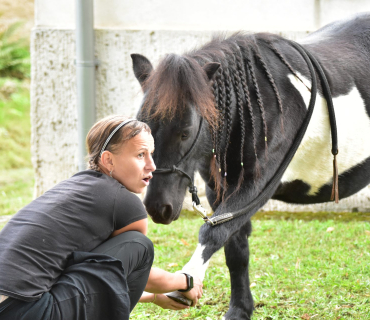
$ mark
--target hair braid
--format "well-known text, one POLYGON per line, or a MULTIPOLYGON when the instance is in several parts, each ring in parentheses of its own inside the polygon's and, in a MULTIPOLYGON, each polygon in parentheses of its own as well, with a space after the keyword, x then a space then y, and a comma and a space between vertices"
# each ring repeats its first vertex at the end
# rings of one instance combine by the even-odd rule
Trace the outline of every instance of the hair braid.
POLYGON ((239 47, 238 47, 240 55, 236 55, 237 64, 240 76, 243 91, 246 102, 247 108, 251 121, 251 125, 253 141, 253 147, 255 158, 256 163, 255 168, 255 177, 256 179, 259 175, 259 165, 257 152, 256 141, 256 136, 255 121, 251 102, 250 97, 250 95, 247 83, 247 79, 245 71, 245 69, 242 58, 243 56, 242 52, 241 52, 239 47))
MULTIPOLYGON (((213 147, 213 154, 216 154, 218 150, 217 149, 217 134, 218 132, 217 127, 215 128, 211 128, 212 137, 213 147)), ((218 91, 218 87, 216 81, 214 81, 212 87, 213 94, 214 96, 215 106, 218 110, 219 100, 218 91)))
POLYGON ((225 78, 226 100, 225 116, 226 122, 226 129, 225 146, 223 158, 224 172, 224 188, 225 188, 224 192, 225 194, 227 183, 227 153, 230 142, 231 131, 232 127, 231 101, 232 85, 232 80, 230 76, 229 72, 226 68, 225 73, 225 78))
POLYGON ((98 159, 99 161, 98 157, 94 157, 96 158, 91 158, 89 159, 87 168, 98 172, 101 172, 101 170, 98 164, 97 163, 98 159))
POLYGON ((253 67, 252 63, 249 57, 247 55, 246 57, 247 65, 249 72, 250 73, 253 85, 256 92, 257 99, 257 103, 259 107, 262 119, 263 125, 264 136, 265 148, 265 155, 267 158, 267 126, 265 118, 265 113, 262 99, 261 95, 257 81, 253 67))
MULTIPOLYGON (((241 166, 243 166, 244 146, 245 135, 244 114, 244 107, 242 97, 242 93, 240 89, 241 81, 240 75, 237 64, 236 59, 233 59, 233 63, 229 66, 232 71, 232 75, 233 75, 232 79, 233 81, 235 94, 236 98, 237 108, 240 120, 241 132, 241 146, 240 150, 241 166)), ((237 56, 237 52, 234 52, 234 57, 237 56)))
POLYGON ((302 80, 296 73, 293 69, 291 65, 289 63, 284 57, 279 50, 275 47, 271 41, 267 41, 266 43, 267 43, 269 47, 277 56, 287 67, 292 74, 301 82, 302 82, 305 87, 310 91, 312 91, 311 90, 302 80))
POLYGON ((225 122, 226 94, 225 85, 225 81, 222 68, 219 68, 219 76, 217 79, 218 86, 219 88, 218 93, 219 91, 219 108, 220 114, 219 119, 219 123, 217 139, 218 151, 216 155, 217 157, 217 161, 220 167, 219 168, 220 173, 221 171, 221 151, 222 135, 224 128, 225 122))
POLYGON ((240 120, 241 139, 240 144, 240 163, 241 167, 240 171, 237 185, 232 194, 230 194, 228 198, 234 193, 239 190, 244 179, 244 163, 243 165, 244 157, 244 149, 245 133, 244 110, 244 105, 242 97, 242 88, 241 90, 242 82, 240 76, 240 72, 243 72, 240 69, 240 64, 238 68, 237 60, 238 54, 238 48, 231 56, 232 61, 231 61, 230 65, 232 84, 233 82, 236 101, 236 105, 238 113, 240 120))
POLYGON ((271 85, 273 89, 275 96, 277 100, 280 113, 280 125, 282 133, 284 131, 283 112, 282 101, 277 87, 273 77, 259 50, 257 43, 256 43, 255 47, 252 49, 255 55, 262 66, 263 70, 264 70, 269 82, 271 85))
POLYGON ((255 55, 258 59, 262 66, 272 87, 275 94, 276 98, 277 99, 280 112, 283 114, 282 101, 280 95, 273 77, 264 60, 260 53, 260 52, 257 45, 256 46, 253 50, 255 55))

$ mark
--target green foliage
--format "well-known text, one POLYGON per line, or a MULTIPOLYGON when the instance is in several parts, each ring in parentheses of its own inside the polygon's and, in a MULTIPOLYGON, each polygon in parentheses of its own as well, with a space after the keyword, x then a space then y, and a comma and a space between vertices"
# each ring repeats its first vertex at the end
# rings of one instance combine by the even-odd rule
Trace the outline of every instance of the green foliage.
POLYGON ((30 112, 29 84, 27 82, 8 78, 0 78, 0 165, 0 170, 23 168, 31 168, 30 135, 31 137, 30 112))
POLYGON ((15 39, 14 35, 17 30, 22 23, 15 23, 0 33, 0 77, 11 77, 20 79, 29 78, 30 76, 30 55, 28 41, 24 39, 15 39))
POLYGON ((25 40, 14 40, 14 33, 21 24, 18 23, 11 26, 5 31, 0 33, 0 149, 0 215, 4 215, 13 214, 32 200, 34 177, 31 161, 30 142, 31 131, 30 116, 30 95, 29 91, 30 57, 28 45, 25 40))

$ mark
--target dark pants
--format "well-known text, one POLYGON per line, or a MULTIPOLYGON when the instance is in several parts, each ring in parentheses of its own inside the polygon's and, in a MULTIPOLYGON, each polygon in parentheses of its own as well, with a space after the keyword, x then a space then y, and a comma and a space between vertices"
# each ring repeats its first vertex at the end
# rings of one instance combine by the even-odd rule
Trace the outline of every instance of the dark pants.
POLYGON ((147 237, 140 233, 135 231, 128 231, 108 240, 93 250, 91 252, 105 254, 111 256, 121 261, 123 266, 124 272, 126 277, 129 290, 130 304, 130 312, 135 307, 143 292, 147 283, 154 257, 154 250, 152 242, 147 237))
POLYGON ((138 301, 146 285, 154 256, 154 249, 151 241, 139 232, 129 231, 108 240, 89 253, 75 252, 70 264, 53 286, 49 292, 45 292, 39 300, 30 302, 8 298, 0 304, 0 320, 103 320, 128 319, 130 313, 138 301))

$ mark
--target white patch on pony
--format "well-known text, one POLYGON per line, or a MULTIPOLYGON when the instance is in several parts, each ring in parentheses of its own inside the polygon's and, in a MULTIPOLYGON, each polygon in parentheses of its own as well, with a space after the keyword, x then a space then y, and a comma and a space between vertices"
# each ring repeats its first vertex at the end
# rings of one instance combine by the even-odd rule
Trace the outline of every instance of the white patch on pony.
MULTIPOLYGON (((332 163, 333 157, 331 153, 331 138, 329 117, 326 100, 317 93, 316 104, 311 119, 304 137, 297 151, 282 178, 282 182, 290 182, 296 180, 301 180, 311 186, 308 195, 315 195, 323 185, 332 183, 333 171, 332 163)), ((359 164, 370 156, 370 144, 368 139, 370 136, 370 119, 366 111, 364 101, 355 85, 348 94, 337 97, 333 99, 338 133, 338 148, 339 152, 337 156, 339 175, 359 164)), ((307 107, 309 103, 311 94, 305 86, 293 75, 288 75, 291 82, 301 94, 307 107)), ((300 74, 296 73, 308 87, 311 87, 310 81, 300 74)))
POLYGON ((208 267, 209 263, 210 260, 204 262, 202 255, 203 252, 205 248, 205 246, 198 243, 197 247, 190 260, 182 269, 181 272, 184 272, 190 274, 194 277, 195 276, 199 277, 202 282, 203 282, 205 275, 205 273, 208 267))

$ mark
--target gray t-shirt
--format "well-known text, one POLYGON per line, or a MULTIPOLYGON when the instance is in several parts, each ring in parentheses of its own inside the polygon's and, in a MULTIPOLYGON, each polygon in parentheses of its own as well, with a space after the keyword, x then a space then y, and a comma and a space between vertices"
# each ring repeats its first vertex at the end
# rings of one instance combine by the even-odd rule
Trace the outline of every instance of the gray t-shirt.
POLYGON ((39 299, 43 293, 49 291, 67 265, 73 251, 84 251, 89 252, 107 239, 113 231, 124 227, 136 221, 147 218, 146 210, 138 197, 130 192, 116 180, 104 174, 90 170, 86 170, 78 173, 72 177, 60 183, 19 211, 6 225, 0 232, 0 293, 21 300, 30 301, 39 299))

